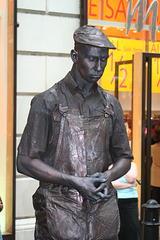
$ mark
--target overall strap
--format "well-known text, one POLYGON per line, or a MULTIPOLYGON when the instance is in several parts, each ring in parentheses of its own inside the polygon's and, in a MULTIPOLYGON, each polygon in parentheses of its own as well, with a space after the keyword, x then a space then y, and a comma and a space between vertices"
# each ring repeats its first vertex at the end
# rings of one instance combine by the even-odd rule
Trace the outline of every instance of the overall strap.
POLYGON ((64 116, 62 117, 66 117, 68 109, 68 106, 62 106, 62 104, 60 102, 60 97, 59 99, 57 84, 56 84, 48 90, 50 90, 50 91, 53 95, 55 99, 55 101, 58 107, 59 111, 59 113, 60 113, 64 116))
POLYGON ((105 113, 105 117, 109 116, 109 115, 113 116, 114 115, 114 111, 111 109, 110 96, 106 91, 104 94, 104 90, 100 87, 98 87, 98 89, 105 105, 104 111, 105 113))
POLYGON ((53 95, 55 99, 56 103, 60 104, 59 103, 59 99, 58 92, 58 87, 56 83, 54 86, 52 86, 49 90, 53 95))

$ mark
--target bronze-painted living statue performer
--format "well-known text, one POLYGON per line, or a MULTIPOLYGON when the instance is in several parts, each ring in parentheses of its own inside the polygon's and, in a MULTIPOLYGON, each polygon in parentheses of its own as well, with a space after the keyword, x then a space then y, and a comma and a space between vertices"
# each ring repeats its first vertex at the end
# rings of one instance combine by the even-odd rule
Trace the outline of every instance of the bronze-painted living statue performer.
POLYGON ((105 92, 96 82, 101 78, 106 66, 109 55, 109 49, 115 48, 103 32, 93 26, 86 25, 77 29, 74 34, 75 48, 71 52, 71 56, 73 63, 73 67, 66 77, 57 83, 48 90, 34 97, 31 104, 31 108, 26 126, 20 143, 18 149, 18 171, 27 175, 40 181, 40 185, 33 197, 33 203, 35 210, 36 217, 35 240, 116 240, 119 230, 119 216, 115 190, 112 186, 111 182, 123 175, 130 169, 130 161, 133 157, 130 149, 123 118, 123 113, 120 105, 117 99, 113 96, 105 92), (108 165, 110 156, 114 165, 112 169, 108 171, 108 165))

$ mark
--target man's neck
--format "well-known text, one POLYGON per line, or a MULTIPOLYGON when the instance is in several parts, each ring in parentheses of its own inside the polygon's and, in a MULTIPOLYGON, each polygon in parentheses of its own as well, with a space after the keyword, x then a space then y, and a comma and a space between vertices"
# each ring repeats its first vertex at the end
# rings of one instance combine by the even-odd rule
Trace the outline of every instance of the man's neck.
POLYGON ((95 85, 95 83, 90 83, 85 80, 80 74, 78 70, 77 70, 75 65, 73 65, 73 66, 70 73, 71 73, 71 75, 76 82, 78 86, 82 91, 84 96, 86 96, 91 92, 95 85))

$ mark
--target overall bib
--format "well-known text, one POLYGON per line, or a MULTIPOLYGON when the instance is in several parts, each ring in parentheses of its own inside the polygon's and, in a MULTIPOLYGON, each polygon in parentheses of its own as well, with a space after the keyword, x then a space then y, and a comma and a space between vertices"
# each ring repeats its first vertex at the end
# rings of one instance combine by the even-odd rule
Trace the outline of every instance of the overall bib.
MULTIPOLYGON (((119 214, 116 197, 115 190, 111 184, 109 190, 110 198, 94 205, 92 202, 83 198, 77 190, 68 188, 67 186, 48 184, 48 186, 42 184, 33 197, 33 200, 37 218, 35 236, 36 240, 108 240, 116 240, 119 230, 119 214)), ((112 120, 111 111, 108 106, 104 109, 104 113, 99 116, 86 117, 80 114, 79 109, 70 109, 67 107, 62 107, 60 103, 59 107, 59 111, 62 116, 61 119, 61 124, 55 160, 54 159, 53 167, 61 172, 72 175, 82 177, 93 174, 97 172, 104 172, 107 168, 107 154, 109 146, 109 138, 112 130, 112 120)), ((58 116, 52 116, 56 119, 58 116)))

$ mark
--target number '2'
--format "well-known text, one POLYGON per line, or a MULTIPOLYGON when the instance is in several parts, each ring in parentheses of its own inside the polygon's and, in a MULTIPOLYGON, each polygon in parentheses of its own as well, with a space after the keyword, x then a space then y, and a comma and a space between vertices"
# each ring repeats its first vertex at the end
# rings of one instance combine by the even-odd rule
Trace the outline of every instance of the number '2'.
POLYGON ((124 79, 123 80, 120 85, 121 88, 127 88, 127 86, 125 85, 123 85, 127 77, 127 70, 125 68, 121 68, 120 71, 124 71, 125 73, 124 79))

